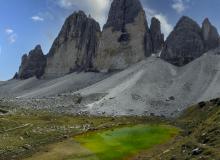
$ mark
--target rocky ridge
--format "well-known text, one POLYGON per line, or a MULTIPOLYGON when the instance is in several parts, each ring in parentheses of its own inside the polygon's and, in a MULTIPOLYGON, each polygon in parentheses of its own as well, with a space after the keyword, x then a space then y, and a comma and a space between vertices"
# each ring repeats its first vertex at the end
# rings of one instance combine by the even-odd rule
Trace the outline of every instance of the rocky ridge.
MULTIPOLYGON (((113 0, 109 13, 108 19, 101 32, 99 24, 90 16, 88 16, 82 11, 75 12, 67 18, 58 36, 55 40, 46 58, 46 65, 41 70, 41 74, 37 74, 37 77, 41 77, 43 73, 43 78, 52 77, 59 77, 74 72, 90 71, 94 72, 106 72, 124 69, 152 55, 152 53, 157 53, 161 52, 161 58, 177 66, 182 66, 201 56, 202 54, 211 49, 217 48, 219 45, 219 35, 216 28, 212 25, 208 19, 204 20, 202 27, 199 26, 195 21, 188 17, 184 16, 179 20, 174 29, 164 43, 164 36, 161 31, 161 25, 159 20, 153 16, 150 27, 148 27, 148 24, 144 10, 139 0, 113 0)), ((22 76, 26 70, 21 68, 20 74, 16 73, 15 78, 22 79, 26 79, 36 75, 28 73, 28 76, 22 76)), ((23 56, 22 67, 25 63, 26 69, 29 63, 26 63, 27 56, 23 56)), ((44 59, 42 63, 45 63, 44 59)))
POLYGON ((121 70, 148 57, 154 52, 161 50, 164 39, 161 29, 159 20, 153 17, 151 27, 149 29, 144 10, 139 0, 113 0, 109 13, 108 19, 101 32, 100 26, 94 19, 87 15, 82 11, 75 12, 67 18, 58 36, 55 40, 47 56, 46 66, 44 70, 44 78, 53 77, 58 77, 72 72, 91 71, 102 71, 121 70))
POLYGON ((94 63, 96 68, 101 71, 104 70, 108 71, 109 70, 118 70, 127 68, 130 65, 142 60, 147 56, 147 57, 151 55, 152 45, 150 31, 147 22, 145 13, 141 4, 139 0, 114 0, 111 6, 107 22, 104 26, 102 34, 99 45, 99 49, 96 57, 94 63))
POLYGON ((164 34, 162 34, 161 29, 161 24, 159 20, 157 18, 153 17, 151 20, 150 33, 151 33, 152 43, 152 51, 153 53, 157 53, 160 52, 164 44, 164 34))
POLYGON ((161 58, 173 64, 178 66, 182 66, 190 62, 199 57, 204 53, 209 50, 217 48, 219 45, 219 35, 215 27, 210 23, 208 19, 204 20, 202 28, 193 20, 189 17, 183 16, 178 22, 173 30, 165 42, 165 44, 161 54, 161 58))
POLYGON ((34 49, 29 52, 29 54, 24 54, 22 57, 22 61, 20 66, 19 69, 18 74, 17 72, 14 78, 19 79, 28 79, 28 78, 36 76, 38 78, 40 78, 44 73, 44 69, 46 65, 46 56, 44 55, 40 45, 37 45, 34 49))
POLYGON ((98 39, 100 35, 100 27, 98 23, 93 19, 89 15, 89 17, 82 11, 78 11, 80 12, 75 12, 67 18, 58 36, 55 40, 51 48, 47 57, 47 65, 45 71, 45 76, 52 76, 63 75, 71 72, 78 71, 85 71, 89 70, 93 67, 92 60, 94 57, 97 49, 98 39))
POLYGON ((202 35, 204 42, 205 51, 209 51, 208 50, 216 48, 216 46, 219 46, 219 35, 217 30, 210 22, 208 18, 207 18, 203 21, 202 26, 202 35))

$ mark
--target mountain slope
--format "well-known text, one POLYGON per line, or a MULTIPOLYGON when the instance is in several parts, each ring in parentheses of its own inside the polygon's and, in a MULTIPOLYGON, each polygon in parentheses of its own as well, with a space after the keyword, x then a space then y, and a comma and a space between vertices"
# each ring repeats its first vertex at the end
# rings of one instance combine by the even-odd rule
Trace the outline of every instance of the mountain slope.
POLYGON ((135 160, 220 160, 220 152, 219 154, 220 146, 220 98, 216 98, 206 102, 201 102, 188 108, 177 118, 173 120, 174 125, 182 128, 182 133, 173 140, 168 143, 164 145, 159 146, 152 150, 144 151, 138 155, 130 159, 135 160))
POLYGON ((133 66, 126 70, 112 76, 98 83, 79 91, 84 96, 97 93, 108 93, 105 97, 98 101, 88 105, 88 111, 92 113, 105 113, 114 115, 141 114, 151 114, 171 116, 176 114, 187 106, 197 102, 202 99, 207 100, 220 96, 220 86, 218 82, 220 76, 218 70, 220 57, 216 55, 212 55, 209 52, 209 55, 205 55, 191 63, 183 67, 179 68, 167 63, 160 59, 152 57, 133 66))
MULTIPOLYGON (((213 98, 220 97, 220 76, 219 72, 220 64, 220 56, 218 55, 219 49, 206 53, 206 54, 194 61, 183 67, 176 67, 156 57, 151 57, 124 70, 119 72, 110 74, 98 73, 74 73, 60 78, 48 80, 38 80, 34 78, 23 81, 13 80, 0 85, 0 95, 24 98, 41 98, 51 96, 55 96, 62 93, 72 96, 76 94, 80 93, 84 99, 91 97, 96 97, 91 101, 81 104, 77 111, 85 111, 94 114, 121 115, 148 115, 152 114, 166 116, 176 116, 181 111, 190 105, 203 100, 208 100, 213 98), (103 95, 101 99, 99 95, 103 95)), ((52 108, 57 106, 51 106, 52 108)))
POLYGON ((183 140, 176 142, 172 147, 172 149, 168 149, 166 153, 159 158, 165 159, 177 158, 178 160, 193 159, 197 160, 202 159, 209 159, 216 160, 220 159, 220 153, 219 155, 220 145, 220 106, 219 108, 220 103, 220 99, 218 98, 212 100, 208 102, 201 102, 197 105, 195 105, 186 110, 177 120, 179 124, 185 128, 185 134, 183 140))

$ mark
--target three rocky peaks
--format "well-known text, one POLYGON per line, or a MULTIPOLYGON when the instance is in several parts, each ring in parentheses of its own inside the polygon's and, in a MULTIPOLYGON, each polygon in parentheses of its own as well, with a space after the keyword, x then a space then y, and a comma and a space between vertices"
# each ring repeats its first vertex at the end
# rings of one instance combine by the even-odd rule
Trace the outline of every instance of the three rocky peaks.
POLYGON ((75 12, 67 18, 58 36, 55 40, 48 54, 44 56, 39 45, 27 55, 23 55, 21 65, 18 72, 15 76, 15 78, 22 79, 26 79, 34 76, 38 77, 48 77, 61 76, 72 72, 91 71, 108 71, 125 69, 129 66, 142 60, 146 57, 148 57, 155 53, 160 53, 161 58, 175 65, 180 66, 184 65, 197 58, 207 51, 219 47, 219 35, 215 27, 206 18, 201 27, 191 19, 185 16, 181 18, 165 42, 164 41, 164 36, 161 32, 161 27, 160 22, 157 18, 152 18, 150 28, 148 25, 145 13, 139 0, 113 0, 109 13, 107 22, 101 31, 99 24, 92 18, 86 15, 83 11, 75 12))

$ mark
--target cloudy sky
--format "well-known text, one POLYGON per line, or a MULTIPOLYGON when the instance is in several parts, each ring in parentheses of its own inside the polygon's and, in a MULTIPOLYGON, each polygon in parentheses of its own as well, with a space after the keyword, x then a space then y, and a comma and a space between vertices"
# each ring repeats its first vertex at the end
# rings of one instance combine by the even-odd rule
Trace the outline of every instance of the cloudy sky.
MULTIPOLYGON (((111 0, 2 0, 0 7, 0 80, 5 80, 11 78, 18 69, 21 60, 21 56, 26 53, 37 44, 41 44, 42 47, 45 54, 47 53, 53 41, 57 35, 66 17, 73 12, 80 9, 91 15, 99 22, 101 26, 105 23, 111 2, 111 0)), ((168 35, 178 20, 183 14, 191 17, 201 24, 204 18, 208 17, 210 20, 217 28, 220 32, 220 16, 219 12, 220 8, 220 0, 145 0, 141 0, 142 3, 147 15, 148 23, 150 18, 154 16, 161 20, 162 26, 162 30, 166 36, 168 35)))

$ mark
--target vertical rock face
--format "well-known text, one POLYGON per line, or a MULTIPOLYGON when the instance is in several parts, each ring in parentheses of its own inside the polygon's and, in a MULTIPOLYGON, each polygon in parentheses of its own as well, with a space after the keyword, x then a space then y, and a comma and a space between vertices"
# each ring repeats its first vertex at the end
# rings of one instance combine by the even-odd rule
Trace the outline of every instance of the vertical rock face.
POLYGON ((149 29, 147 23, 145 13, 139 0, 113 0, 110 10, 107 22, 104 26, 102 34, 99 45, 99 49, 96 57, 94 61, 95 67, 99 70, 108 70, 123 69, 127 67, 132 64, 144 59, 145 56, 149 56, 152 46, 149 29))
POLYGON ((78 11, 80 12, 75 12, 67 18, 58 36, 55 40, 51 48, 47 57, 47 66, 45 70, 45 76, 59 76, 75 71, 83 71, 90 70, 90 68, 93 68, 92 60, 94 57, 97 49, 98 41, 100 34, 100 27, 98 23, 94 19, 87 17, 83 11, 78 11))
POLYGON ((161 54, 161 58, 175 65, 180 66, 184 65, 188 63, 197 58, 207 51, 219 47, 219 35, 216 28, 211 24, 207 18, 203 21, 202 28, 200 28, 198 24, 194 21, 188 17, 183 16, 179 21, 176 26, 167 39, 161 54))
POLYGON ((136 17, 138 16, 140 11, 143 10, 142 7, 142 6, 139 0, 114 0, 111 5, 111 7, 109 13, 107 22, 104 26, 104 29, 111 27, 115 31, 121 31, 126 30, 125 25, 134 22, 136 17))
POLYGON ((161 51, 162 48, 164 43, 164 36, 161 32, 161 26, 160 22, 157 18, 153 17, 151 21, 150 31, 152 40, 152 52, 155 53, 159 53, 157 52, 161 51))
POLYGON ((34 48, 36 49, 31 50, 27 56, 27 54, 23 55, 21 65, 19 69, 19 71, 15 76, 14 78, 21 79, 27 79, 31 77, 36 76, 38 78, 39 78, 43 75, 46 64, 46 58, 42 51, 41 47, 42 46, 38 45, 34 48))
POLYGON ((208 18, 207 18, 203 21, 202 26, 202 34, 204 42, 205 47, 205 51, 207 51, 211 49, 213 49, 219 46, 219 35, 216 28, 211 24, 208 18))
POLYGON ((198 57, 202 55, 204 51, 204 46, 203 42, 201 29, 197 23, 188 17, 183 16, 179 21, 175 27, 173 31, 168 37, 166 41, 163 49, 161 54, 161 58, 175 65, 180 66, 184 65, 188 63, 198 57))

